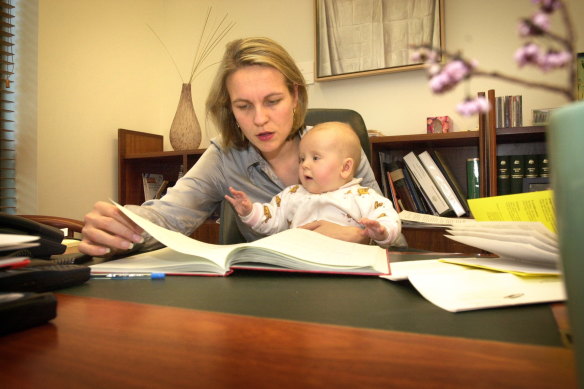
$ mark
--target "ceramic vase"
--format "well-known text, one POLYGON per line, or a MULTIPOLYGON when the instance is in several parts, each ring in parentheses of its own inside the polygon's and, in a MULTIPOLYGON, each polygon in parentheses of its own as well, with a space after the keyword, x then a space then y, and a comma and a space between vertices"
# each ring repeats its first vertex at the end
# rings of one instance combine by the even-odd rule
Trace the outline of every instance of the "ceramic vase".
POLYGON ((178 105, 170 130, 169 137, 171 145, 174 150, 189 150, 198 148, 201 142, 201 129, 193 105, 191 91, 191 83, 186 84, 182 84, 182 88, 178 105))
POLYGON ((548 132, 548 150, 551 168, 551 181, 554 197, 563 274, 567 295, 567 307, 572 337, 574 342, 577 367, 580 383, 584 386, 584 100, 558 109, 551 116, 548 132))

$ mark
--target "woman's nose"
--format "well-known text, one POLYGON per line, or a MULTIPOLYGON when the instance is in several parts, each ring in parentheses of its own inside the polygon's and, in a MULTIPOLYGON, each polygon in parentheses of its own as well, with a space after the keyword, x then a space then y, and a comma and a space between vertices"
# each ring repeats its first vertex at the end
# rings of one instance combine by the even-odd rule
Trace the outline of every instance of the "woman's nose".
POLYGON ((256 109, 254 117, 254 123, 258 126, 260 126, 264 124, 268 121, 268 117, 265 111, 262 107, 256 109))

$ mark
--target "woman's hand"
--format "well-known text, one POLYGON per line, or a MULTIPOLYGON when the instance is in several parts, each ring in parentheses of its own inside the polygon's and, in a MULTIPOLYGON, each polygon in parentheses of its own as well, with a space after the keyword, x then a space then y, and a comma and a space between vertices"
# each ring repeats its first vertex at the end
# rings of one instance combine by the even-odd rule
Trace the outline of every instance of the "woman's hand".
POLYGON ((93 256, 104 256, 119 251, 131 249, 135 243, 141 243, 144 241, 140 234, 144 231, 129 219, 114 205, 106 202, 97 202, 94 206, 92 211, 85 215, 84 220, 85 224, 82 230, 83 237, 79 247, 80 252, 93 256))
POLYGON ((330 237, 337 239, 351 242, 368 244, 370 240, 369 236, 367 234, 363 234, 363 230, 358 227, 346 226, 342 226, 331 222, 319 220, 319 221, 312 222, 299 227, 317 232, 330 237))

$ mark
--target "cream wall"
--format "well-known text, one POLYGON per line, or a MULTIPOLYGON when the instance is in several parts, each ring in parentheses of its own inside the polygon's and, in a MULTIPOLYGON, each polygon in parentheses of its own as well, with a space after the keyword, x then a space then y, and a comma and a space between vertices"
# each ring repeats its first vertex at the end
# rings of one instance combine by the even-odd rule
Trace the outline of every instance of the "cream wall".
MULTIPOLYGON (((282 43, 298 62, 314 61, 314 0, 261 1, 257 0, 219 0, 213 1, 175 0, 39 0, 38 79, 36 190, 38 197, 22 204, 19 213, 51 214, 81 219, 97 199, 117 198, 117 129, 122 128, 167 134, 177 104, 181 80, 164 50, 146 25, 152 25, 174 56, 183 76, 187 77, 204 14, 210 4, 214 15, 218 17, 226 13, 237 23, 228 38, 256 35, 266 35, 282 43)), ((476 119, 464 119, 455 114, 454 105, 464 97, 465 87, 460 87, 445 96, 433 96, 428 90, 426 76, 422 70, 311 84, 309 88, 310 107, 345 107, 355 109, 363 115, 368 126, 389 135, 425 132, 425 117, 436 115, 451 115, 457 131, 476 128, 476 119)), ((460 50, 477 59, 485 68, 517 73, 512 56, 519 43, 515 36, 517 19, 532 12, 531 0, 492 0, 488 2, 476 0, 446 0, 446 40, 449 50, 460 50)), ((552 107, 565 103, 560 97, 497 82, 477 79, 470 84, 469 93, 495 88, 498 95, 521 93, 524 97, 524 117, 529 117, 532 108, 552 107)), ((193 84, 193 97, 197 114, 205 132, 203 141, 205 146, 215 131, 204 117, 204 102, 214 70, 203 73, 193 84)), ((571 0, 572 14, 584 13, 584 1, 571 0)), ((563 80, 560 74, 545 75, 546 81, 563 80)), ((541 78, 540 74, 522 71, 518 74, 541 78)), ((213 59, 219 59, 221 50, 217 50, 213 59)), ((578 51, 584 51, 581 42, 578 51)))

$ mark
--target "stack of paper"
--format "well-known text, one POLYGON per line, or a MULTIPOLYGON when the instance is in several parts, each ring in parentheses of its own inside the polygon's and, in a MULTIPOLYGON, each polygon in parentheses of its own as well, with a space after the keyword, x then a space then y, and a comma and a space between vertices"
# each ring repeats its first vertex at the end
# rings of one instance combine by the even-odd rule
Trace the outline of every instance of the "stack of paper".
POLYGON ((38 246, 40 244, 36 241, 40 238, 37 236, 24 235, 12 234, 0 234, 0 256, 7 255, 11 252, 32 247, 38 246))
POLYGON ((435 305, 450 312, 456 312, 519 305, 564 301, 566 298, 564 286, 560 276, 519 276, 517 272, 501 272, 472 267, 453 264, 454 261, 468 262, 473 258, 457 259, 450 259, 409 261, 391 263, 391 275, 380 277, 393 281, 408 280, 418 291, 422 296, 435 305))
POLYGON ((471 225, 459 226, 452 226, 446 231, 451 235, 445 235, 452 240, 490 252, 498 256, 498 258, 490 258, 486 257, 462 259, 447 259, 448 262, 462 264, 524 275, 559 275, 559 253, 557 236, 538 222, 479 222, 471 225))

